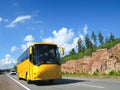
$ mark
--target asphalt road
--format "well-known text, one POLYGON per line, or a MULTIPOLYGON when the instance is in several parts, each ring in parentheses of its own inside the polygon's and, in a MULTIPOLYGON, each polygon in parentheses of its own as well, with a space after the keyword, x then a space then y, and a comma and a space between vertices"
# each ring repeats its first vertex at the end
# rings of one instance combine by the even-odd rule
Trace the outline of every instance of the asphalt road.
POLYGON ((52 84, 51 84, 47 81, 32 82, 32 84, 26 84, 28 83, 24 80, 18 80, 17 76, 15 75, 0 75, 0 90, 120 90, 120 80, 116 80, 104 79, 92 79, 88 78, 90 79, 86 78, 71 78, 65 77, 61 80, 57 80, 52 84))

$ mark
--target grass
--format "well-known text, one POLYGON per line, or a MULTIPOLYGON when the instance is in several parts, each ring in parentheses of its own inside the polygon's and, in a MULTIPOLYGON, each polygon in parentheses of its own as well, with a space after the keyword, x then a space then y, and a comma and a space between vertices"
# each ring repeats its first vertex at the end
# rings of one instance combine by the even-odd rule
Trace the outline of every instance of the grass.
MULTIPOLYGON (((116 44, 120 43, 120 38, 115 39, 113 42, 108 42, 102 45, 95 48, 95 50, 89 49, 86 50, 82 53, 77 53, 74 55, 66 55, 65 57, 61 58, 61 62, 62 64, 66 62, 66 61, 78 59, 83 58, 85 56, 91 56, 93 52, 99 49, 105 48, 109 49, 116 45, 116 44)), ((97 70, 92 74, 93 75, 86 73, 81 72, 83 73, 73 73, 75 72, 71 73, 66 73, 62 72, 62 75, 65 76, 80 77, 98 77, 113 78, 119 78, 120 80, 120 71, 117 71, 113 70, 107 74, 105 73, 100 74, 97 70)))
POLYGON ((71 73, 65 72, 67 73, 63 72, 62 71, 62 75, 66 77, 81 77, 94 78, 105 78, 118 79, 120 80, 120 71, 117 71, 113 70, 107 74, 105 73, 103 73, 99 74, 96 70, 93 74, 83 73, 84 72, 80 73, 74 73, 76 72, 71 73))
POLYGON ((116 44, 120 43, 120 38, 116 38, 113 42, 109 42, 105 43, 102 45, 95 48, 94 50, 90 48, 85 50, 85 51, 81 53, 77 53, 73 55, 67 55, 61 58, 61 62, 62 64, 66 62, 66 61, 79 59, 84 57, 85 56, 91 56, 93 52, 97 51, 96 50, 105 48, 109 49, 116 45, 116 44))

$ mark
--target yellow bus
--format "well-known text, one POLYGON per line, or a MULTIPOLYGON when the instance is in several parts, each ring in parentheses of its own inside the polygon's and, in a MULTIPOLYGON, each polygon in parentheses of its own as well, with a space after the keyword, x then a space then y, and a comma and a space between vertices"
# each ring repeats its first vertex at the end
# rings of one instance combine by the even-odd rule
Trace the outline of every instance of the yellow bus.
POLYGON ((29 48, 18 58, 17 69, 17 75, 19 79, 25 79, 29 84, 31 81, 42 80, 48 80, 52 82, 52 81, 56 79, 60 79, 62 78, 61 74, 60 57, 60 52, 63 56, 64 52, 64 49, 62 47, 58 47, 56 44, 47 42, 36 42, 29 46, 29 48))

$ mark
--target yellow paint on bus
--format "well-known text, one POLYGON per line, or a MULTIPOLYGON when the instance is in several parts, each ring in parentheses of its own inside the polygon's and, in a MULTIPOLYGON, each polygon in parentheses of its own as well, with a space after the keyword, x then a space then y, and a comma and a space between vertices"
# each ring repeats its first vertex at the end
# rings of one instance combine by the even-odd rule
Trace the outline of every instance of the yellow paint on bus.
POLYGON ((18 59, 17 70, 17 74, 19 79, 24 78, 22 79, 26 79, 29 84, 31 82, 29 81, 42 80, 51 80, 60 79, 62 78, 61 74, 60 57, 60 53, 64 54, 64 51, 62 47, 57 47, 57 45, 53 43, 43 42, 38 42, 34 43, 30 46, 29 47, 18 59))

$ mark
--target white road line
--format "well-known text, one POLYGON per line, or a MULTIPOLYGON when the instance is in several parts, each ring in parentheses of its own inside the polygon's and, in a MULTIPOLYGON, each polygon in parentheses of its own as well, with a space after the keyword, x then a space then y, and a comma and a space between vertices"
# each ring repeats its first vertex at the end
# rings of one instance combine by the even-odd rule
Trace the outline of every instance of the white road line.
POLYGON ((32 90, 30 89, 19 82, 13 78, 7 75, 8 77, 16 82, 27 90, 32 90))
POLYGON ((90 87, 99 88, 103 88, 105 87, 93 85, 87 84, 83 84, 77 83, 76 85, 86 86, 90 87))

